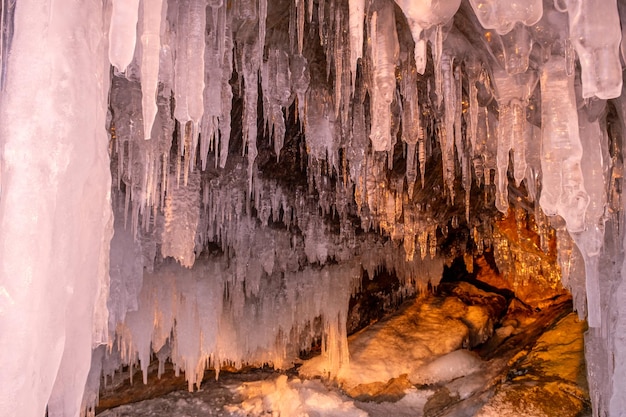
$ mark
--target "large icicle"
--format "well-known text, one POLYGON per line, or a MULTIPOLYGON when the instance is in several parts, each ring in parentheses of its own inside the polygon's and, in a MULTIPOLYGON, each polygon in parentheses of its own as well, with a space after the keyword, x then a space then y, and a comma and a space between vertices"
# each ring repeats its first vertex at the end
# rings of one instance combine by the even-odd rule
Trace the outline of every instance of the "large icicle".
MULTIPOLYGON (((199 131, 199 126, 204 110, 203 100, 204 86, 204 59, 206 14, 207 0, 180 0, 178 7, 178 13, 176 41, 175 76, 175 96, 176 100, 175 117, 181 124, 181 132, 180 149, 184 152, 184 146, 190 145, 190 149, 195 150, 199 131), (191 122, 191 130, 186 128, 187 122, 191 122)), ((189 156, 185 155, 186 164, 189 164, 189 156)))
POLYGON ((505 214, 508 209, 508 182, 509 152, 514 149, 514 176, 518 184, 526 175, 525 143, 528 135, 527 131, 526 110, 528 100, 533 91, 536 84, 537 77, 534 71, 530 71, 512 76, 503 71, 494 71, 494 80, 496 88, 496 96, 499 107, 499 114, 497 160, 497 186, 496 207, 505 214))
POLYGON ((350 59, 352 79, 352 86, 354 87, 356 76, 357 65, 358 59, 362 57, 364 36, 365 6, 365 0, 349 0, 349 23, 350 45, 350 59))
MULTIPOLYGON (((585 274, 586 280, 585 291, 587 302, 587 319, 590 327, 600 327, 602 323, 600 290, 599 259, 604 241, 605 208, 607 200, 606 178, 608 174, 608 151, 607 147, 608 139, 598 120, 593 117, 588 107, 581 105, 578 110, 579 131, 583 153, 581 164, 585 187, 589 194, 590 199, 585 218, 585 228, 582 232, 571 234, 585 261, 585 274)), ((605 103, 598 103, 603 107, 605 103)))
POLYGON ((105 48, 102 3, 65 1, 21 0, 15 10, 12 49, 6 68, 6 83, 0 99, 0 153, 2 157, 0 217, 0 348, 5 354, 1 355, 0 416, 40 417, 47 413, 52 417, 78 416, 90 365, 92 345, 106 340, 106 305, 100 305, 108 296, 108 256, 111 233, 110 173, 105 124, 109 66, 105 48))
POLYGON ((589 200, 589 196, 585 189, 581 168, 582 148, 580 141, 573 78, 566 75, 565 57, 552 56, 544 65, 541 73, 542 145, 541 161, 543 184, 540 200, 541 207, 547 215, 560 215, 566 220, 568 232, 579 232, 584 230, 584 220, 589 200))
POLYGON ((370 93, 372 98, 371 111, 372 120, 370 137, 374 151, 390 151, 392 146, 391 129, 391 104, 394 98, 396 83, 395 73, 399 52, 399 45, 396 31, 394 11, 392 3, 381 2, 378 10, 373 11, 370 26, 373 88, 370 93))
POLYGON ((566 0, 569 19, 570 37, 578 55, 581 67, 582 89, 582 97, 587 98, 594 96, 604 99, 617 98, 622 92, 622 71, 619 54, 619 47, 621 40, 621 34, 619 16, 616 0, 589 1, 581 0, 566 0))
POLYGON ((139 8, 139 0, 112 0, 112 11, 109 32, 109 59, 112 65, 120 72, 125 72, 127 67, 133 59, 135 49, 139 8))
POLYGON ((143 0, 143 26, 141 38, 142 50, 141 75, 142 97, 142 107, 144 127, 144 137, 147 139, 151 138, 152 127, 157 111, 156 97, 157 91, 160 56, 162 23, 165 19, 163 15, 163 0, 143 0))

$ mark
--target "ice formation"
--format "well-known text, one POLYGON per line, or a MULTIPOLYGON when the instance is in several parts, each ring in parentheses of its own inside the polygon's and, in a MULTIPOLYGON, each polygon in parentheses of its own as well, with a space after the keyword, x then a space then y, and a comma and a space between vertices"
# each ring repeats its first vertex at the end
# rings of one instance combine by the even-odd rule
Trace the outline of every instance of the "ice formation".
POLYGON ((1 129, 0 260, 0 349, 15 354, 3 356, 0 360, 2 379, 0 398, 0 415, 44 416, 47 407, 50 416, 80 415, 82 394, 88 374, 92 346, 107 342, 107 312, 109 243, 112 231, 110 184, 105 123, 109 71, 103 34, 103 12, 101 4, 89 3, 76 7, 36 2, 21 2, 15 6, 10 57, 3 65, 5 82, 1 100, 1 129))
MULTIPOLYGON (((622 147, 626 116, 619 51, 621 3, 569 0, 552 2, 452 1, 167 0, 87 2, 3 1, 1 38, 0 281, 0 347, 7 353, 0 362, 3 377, 15 382, 0 387, 0 414, 14 413, 16 403, 22 416, 42 416, 79 415, 92 344, 108 346, 94 354, 94 368, 107 373, 123 363, 145 368, 153 353, 184 371, 191 388, 200 383, 203 368, 227 363, 264 362, 287 367, 294 352, 319 338, 331 377, 348 366, 345 320, 349 299, 364 272, 371 277, 383 269, 397 274, 407 295, 437 284, 444 264, 459 256, 471 257, 493 249, 500 267, 522 280, 538 268, 530 257, 500 241, 491 219, 499 211, 515 210, 520 225, 533 224, 543 251, 556 250, 564 283, 571 289, 579 315, 587 317, 591 328, 587 337, 594 412, 620 416, 626 344, 618 332, 626 321, 620 297, 625 285, 620 265, 623 254, 622 147)), ((86 398, 97 389, 90 381, 86 398)))

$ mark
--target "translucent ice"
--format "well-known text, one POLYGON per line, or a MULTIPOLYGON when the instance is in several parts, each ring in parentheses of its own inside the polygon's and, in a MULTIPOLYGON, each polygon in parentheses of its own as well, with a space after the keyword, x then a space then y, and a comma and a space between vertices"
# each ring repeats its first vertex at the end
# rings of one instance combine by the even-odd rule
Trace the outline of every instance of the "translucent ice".
POLYGON ((365 0, 349 0, 349 22, 350 44, 350 59, 352 78, 352 83, 354 84, 356 77, 357 61, 362 55, 364 35, 363 34, 364 30, 365 10, 365 0))
POLYGON ((423 35, 423 31, 432 27, 446 24, 458 10, 461 0, 398 0, 396 2, 402 10, 406 18, 410 28, 415 45, 414 56, 417 70, 420 74, 424 73, 426 65, 426 40, 423 35))
MULTIPOLYGON (((190 175, 187 186, 182 185, 169 187, 169 193, 166 199, 165 210, 165 225, 163 230, 161 251, 164 257, 170 256, 176 259, 182 265, 189 268, 192 267, 195 261, 195 244, 196 230, 198 225, 200 205, 199 201, 200 195, 200 180, 199 175, 196 171, 190 175)), ((170 182, 174 180, 170 176, 170 182)))
POLYGON ((112 65, 120 72, 125 72, 127 67, 133 59, 135 49, 137 30, 139 0, 131 0, 127 1, 119 0, 113 0, 112 12, 109 31, 109 59, 112 65))
POLYGON ((395 71, 398 59, 399 47, 395 24, 395 16, 391 3, 384 3, 383 7, 373 12, 370 24, 371 41, 373 68, 373 84, 371 112, 372 116, 372 124, 370 137, 374 151, 391 151, 391 124, 390 107, 394 96, 396 84, 395 71))
POLYGON ((537 23, 541 19, 543 11, 543 5, 542 0, 516 0, 512 1, 504 0, 470 0, 471 5, 482 26, 487 29, 495 29, 498 34, 505 34, 512 30, 516 23, 520 22, 527 26, 531 26, 537 23))
POLYGON ((621 40, 621 32, 616 0, 596 1, 566 0, 570 30, 570 39, 576 50, 580 61, 582 83, 583 89, 582 94, 584 98, 595 96, 605 99, 618 97, 621 93, 622 87, 622 73, 619 52, 619 47, 621 40))
POLYGON ((107 327, 106 299, 108 295, 108 256, 111 233, 110 169, 105 126, 109 68, 103 35, 104 16, 101 3, 20 1, 15 9, 12 48, 6 67, 6 81, 0 100, 0 151, 1 157, 0 250, 0 348, 7 354, 0 357, 0 416, 45 416, 47 404, 50 417, 78 416, 89 369, 92 345, 106 341, 107 327))
POLYGON ((564 218, 567 224, 567 229, 571 232, 578 232, 584 230, 585 224, 585 214, 589 201, 589 196, 586 191, 581 168, 582 149, 578 129, 578 118, 574 90, 573 79, 566 75, 565 58, 553 56, 550 60, 544 64, 541 75, 542 125, 542 154, 541 161, 543 180, 543 184, 540 202, 542 208, 546 214, 551 215, 559 214, 564 218))
POLYGON ((144 134, 145 138, 151 138, 152 125, 157 112, 156 97, 161 47, 160 36, 164 19, 163 12, 163 0, 143 0, 143 27, 141 36, 142 50, 141 76, 142 92, 142 104, 144 127, 144 134))
POLYGON ((508 208, 508 182, 509 152, 514 149, 514 176, 518 183, 526 176, 526 151, 525 146, 528 134, 526 130, 529 126, 526 121, 526 108, 528 100, 536 85, 537 77, 534 71, 530 71, 513 76, 503 71, 494 71, 493 79, 495 83, 495 94, 499 107, 498 141, 497 156, 497 185, 496 206, 501 212, 506 212, 508 208))

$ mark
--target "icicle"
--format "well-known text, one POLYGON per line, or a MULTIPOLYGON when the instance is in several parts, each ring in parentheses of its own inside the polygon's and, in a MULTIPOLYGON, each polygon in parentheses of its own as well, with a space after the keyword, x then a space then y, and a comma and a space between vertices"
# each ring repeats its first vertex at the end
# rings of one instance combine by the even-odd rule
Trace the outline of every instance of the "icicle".
POLYGON ((143 28, 141 37, 142 49, 141 77, 142 95, 142 107, 145 139, 151 139, 152 126, 157 112, 156 96, 157 90, 161 43, 160 36, 163 17, 163 0, 143 0, 143 28))
POLYGON ((518 185, 526 174, 526 161, 525 153, 527 134, 525 130, 527 126, 526 117, 526 106, 536 84, 536 76, 534 71, 528 71, 523 74, 512 76, 503 71, 494 71, 494 80, 496 88, 496 97, 499 107, 499 114, 497 160, 497 187, 496 206, 501 212, 506 213, 508 206, 508 176, 509 152, 514 149, 514 175, 518 185))
POLYGON ((443 44, 443 34, 441 26, 436 26, 433 37, 435 42, 432 42, 432 50, 435 72, 434 76, 435 78, 435 93, 437 97, 437 107, 441 107, 441 103, 443 99, 443 88, 444 78, 442 66, 443 44))
POLYGON ((419 132, 418 141, 418 159, 420 168, 420 172, 422 189, 425 187, 425 179, 426 157, 426 148, 425 139, 424 128, 420 128, 419 132))
POLYGON ((477 85, 482 69, 480 62, 474 57, 468 60, 465 65, 469 80, 469 129, 467 129, 467 134, 470 144, 470 158, 473 158, 475 154, 477 135, 478 119, 478 90, 477 85))
POLYGON ((112 12, 109 31, 109 59, 111 63, 119 72, 124 73, 131 62, 135 51, 136 37, 139 8, 139 0, 112 0, 112 12))
POLYGON ((229 144, 231 133, 231 114, 233 94, 230 79, 233 69, 232 56, 233 58, 233 37, 231 31, 231 15, 227 11, 227 7, 223 6, 220 10, 224 22, 223 37, 219 37, 220 43, 220 49, 223 50, 222 80, 221 87, 222 112, 219 118, 220 140, 220 145, 219 166, 224 169, 228 155, 229 144))
POLYGON ((549 215, 559 214, 565 219, 569 232, 578 232, 584 230, 584 222, 585 212, 589 203, 589 196, 585 190, 581 168, 582 149, 578 131, 578 119, 572 78, 565 75, 564 58, 553 56, 550 61, 545 63, 541 75, 542 125, 542 155, 541 159, 542 173, 542 191, 540 201, 541 206, 545 213, 549 215))
POLYGON ((617 98, 622 92, 622 70, 619 55, 619 47, 621 40, 621 32, 616 0, 594 1, 568 0, 567 5, 571 41, 577 52, 581 66, 582 92, 583 99, 595 96, 604 99, 617 98), (598 65, 599 61, 603 65, 598 65))
POLYGON ((110 161, 106 131, 107 91, 110 77, 103 33, 104 12, 102 2, 75 3, 71 2, 3 1, 1 14, 4 48, 12 35, 10 55, 2 62, 4 81, 0 110, 1 163, 0 256, 2 266, 0 270, 0 344, 7 355, 1 356, 0 416, 44 416, 48 412, 49 417, 78 416, 91 362, 92 347, 108 340, 106 301, 109 289, 108 262, 112 230, 110 161), (13 14, 12 24, 7 25, 11 10, 13 14))
POLYGON ((522 4, 517 4, 513 6, 506 0, 492 0, 488 1, 480 0, 470 0, 471 5, 482 26, 486 29, 495 29, 499 35, 508 33, 512 30, 516 22, 520 22, 527 26, 533 26, 540 20, 543 14, 543 4, 542 0, 530 0, 526 1, 522 4))
MULTIPOLYGON (((305 14, 305 0, 295 0, 296 6, 296 19, 297 47, 298 45, 297 54, 302 56, 304 41, 305 14)), ((310 6, 312 6, 313 1, 309 1, 310 6)))
POLYGON ((508 105, 504 105, 500 107, 499 117, 500 115, 500 121, 498 125, 497 157, 496 161, 497 169, 497 179, 496 206, 499 211, 506 214, 509 206, 508 199, 508 176, 509 154, 512 147, 513 120, 514 116, 512 106, 508 105))
POLYGON ((257 140, 257 115, 258 93, 258 71, 262 57, 260 47, 258 44, 258 39, 251 40, 252 44, 246 43, 243 49, 243 54, 246 58, 243 63, 243 76, 245 81, 244 92, 243 127, 244 143, 245 143, 244 152, 247 152, 248 166, 248 186, 250 193, 252 189, 252 179, 254 163, 258 154, 256 142, 257 140))
POLYGON ((456 90, 454 80, 452 58, 445 53, 441 59, 441 74, 443 101, 445 109, 444 120, 439 132, 439 138, 441 145, 442 153, 443 175, 444 183, 448 191, 451 201, 454 202, 455 191, 454 188, 455 177, 454 132, 454 127, 456 116, 456 107, 461 103, 457 103, 456 90))
POLYGON ((461 168, 461 184, 465 192, 466 198, 469 193, 471 185, 471 174, 469 171, 469 159, 468 154, 464 140, 462 129, 463 99, 463 83, 461 71, 461 67, 457 66, 454 71, 454 77, 455 81, 454 88, 455 103, 454 126, 454 139, 458 162, 461 168))
POLYGON ((365 0, 349 0, 349 23, 350 45, 350 66, 352 77, 352 87, 354 90, 354 84, 356 80, 357 60, 362 57, 364 35, 365 5, 365 0))
POLYGON ((280 152, 283 146, 286 129, 283 113, 283 108, 289 107, 291 95, 291 77, 289 65, 289 55, 284 51, 272 49, 268 53, 268 59, 264 64, 262 68, 262 83, 265 118, 265 124, 269 127, 270 136, 273 131, 274 149, 277 161, 280 155, 280 152))
POLYGON ((198 127, 204 111, 203 99, 204 83, 204 60, 205 38, 206 14, 206 0, 190 0, 189 11, 187 26, 187 62, 188 80, 187 78, 188 85, 186 91, 189 120, 193 121, 193 140, 197 142, 198 127))
POLYGON ((392 3, 384 3, 379 10, 373 12, 370 24, 373 74, 373 89, 370 93, 372 98, 371 113, 372 120, 370 137, 373 151, 390 151, 392 142, 391 133, 391 125, 390 106, 394 96, 396 85, 395 72, 399 51, 399 45, 397 37, 393 7, 392 3))
POLYGON ((441 32, 441 26, 447 23, 457 11, 460 5, 460 0, 399 0, 395 2, 400 6, 407 19, 415 45, 414 56, 416 66, 418 73, 424 74, 426 63, 426 41, 423 37, 423 31, 434 26, 438 27, 437 31, 441 32))

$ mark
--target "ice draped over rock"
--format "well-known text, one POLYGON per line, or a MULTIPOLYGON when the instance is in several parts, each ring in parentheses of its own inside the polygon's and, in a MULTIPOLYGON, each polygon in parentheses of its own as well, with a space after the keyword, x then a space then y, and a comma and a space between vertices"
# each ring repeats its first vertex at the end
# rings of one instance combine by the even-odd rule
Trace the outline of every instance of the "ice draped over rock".
MULTIPOLYGON (((107 344, 107 353, 94 355, 94 370, 118 354, 119 362, 146 368, 152 353, 185 371, 191 387, 200 383, 205 367, 249 360, 287 366, 292 355, 319 336, 331 374, 349 365, 345 345, 345 320, 349 299, 363 270, 372 278, 381 269, 396 272, 407 295, 437 284, 444 263, 462 255, 478 255, 495 247, 491 215, 514 210, 516 217, 532 217, 543 251, 555 240, 564 283, 571 289, 578 313, 589 320, 588 348, 592 395, 596 412, 617 415, 626 378, 621 362, 609 366, 608 357, 624 357, 626 342, 611 330, 624 327, 626 320, 620 297, 625 285, 618 265, 623 254, 622 159, 626 116, 619 51, 621 6, 616 1, 392 0, 157 0, 58 2, 2 3, 2 74, 0 158, 0 346, 7 353, 0 361, 0 375, 16 382, 0 387, 0 411, 28 416, 42 416, 47 403, 50 415, 78 415, 93 342, 107 344), (116 217, 114 248, 108 253, 112 230, 111 206, 116 217)), ((513 251, 497 250, 498 265, 530 264, 504 256, 513 251)))

